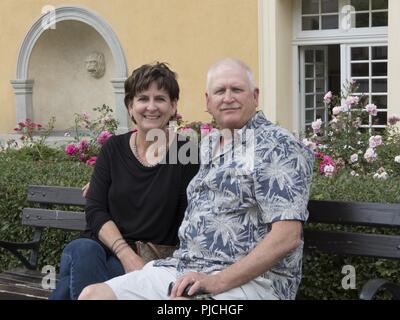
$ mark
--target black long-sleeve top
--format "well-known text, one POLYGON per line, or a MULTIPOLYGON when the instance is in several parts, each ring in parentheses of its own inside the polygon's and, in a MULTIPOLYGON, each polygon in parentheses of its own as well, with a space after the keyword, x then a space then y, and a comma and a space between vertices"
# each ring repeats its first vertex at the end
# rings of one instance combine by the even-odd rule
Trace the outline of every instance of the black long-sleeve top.
MULTIPOLYGON (((109 138, 103 146, 97 159, 91 179, 89 192, 87 196, 86 217, 88 229, 83 235, 99 241, 105 247, 103 243, 98 239, 98 234, 102 226, 107 222, 111 220, 116 224, 123 237, 129 242, 138 240, 145 241, 150 241, 156 244, 174 245, 178 243, 177 233, 187 205, 186 190, 188 183, 196 174, 199 168, 199 164, 181 164, 178 159, 177 164, 159 164, 153 167, 145 167, 137 159, 132 152, 129 142, 132 132, 109 138)), ((167 159, 172 159, 173 150, 179 150, 186 142, 175 139, 167 155, 167 159)))

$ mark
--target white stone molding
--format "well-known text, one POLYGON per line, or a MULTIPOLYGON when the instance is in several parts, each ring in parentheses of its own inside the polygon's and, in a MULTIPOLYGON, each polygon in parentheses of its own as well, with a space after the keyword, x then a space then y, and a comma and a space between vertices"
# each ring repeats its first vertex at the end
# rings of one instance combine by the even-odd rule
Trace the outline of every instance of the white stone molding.
POLYGON ((116 100, 116 105, 121 106, 123 106, 115 110, 116 119, 117 119, 119 123, 118 132, 119 133, 127 132, 130 120, 124 101, 125 96, 124 83, 126 79, 127 78, 122 78, 118 79, 112 79, 111 82, 113 86, 116 100))
MULTIPOLYGON (((115 73, 114 78, 120 81, 127 78, 127 67, 125 57, 122 48, 116 35, 108 23, 103 18, 91 11, 80 6, 73 6, 72 5, 55 7, 55 12, 49 12, 41 16, 33 25, 26 35, 19 52, 17 64, 16 80, 11 81, 15 91, 18 86, 30 83, 28 72, 29 60, 34 46, 44 31, 48 29, 49 23, 49 18, 54 19, 55 27, 58 22, 65 21, 80 21, 94 28, 103 38, 111 50, 115 65, 115 73)), ((16 118, 17 122, 24 120, 20 117, 29 114, 32 116, 32 88, 29 90, 18 89, 19 93, 16 91, 16 118)), ((115 107, 117 116, 125 112, 126 114, 124 103, 120 98, 120 94, 114 91, 116 104, 115 107)), ((128 128, 126 120, 125 122, 121 117, 120 122, 121 130, 128 128)))
POLYGON ((35 80, 28 79, 24 80, 15 80, 11 81, 14 91, 16 98, 16 117, 17 123, 22 122, 28 118, 32 119, 33 115, 32 100, 33 86, 35 80))

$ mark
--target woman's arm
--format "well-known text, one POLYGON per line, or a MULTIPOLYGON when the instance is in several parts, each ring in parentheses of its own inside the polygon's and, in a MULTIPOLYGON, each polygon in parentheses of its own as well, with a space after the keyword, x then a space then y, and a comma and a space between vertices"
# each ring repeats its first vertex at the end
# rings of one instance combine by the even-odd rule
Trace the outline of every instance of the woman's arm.
POLYGON ((112 163, 111 159, 113 138, 109 138, 103 146, 100 152, 91 178, 90 187, 87 191, 86 218, 88 226, 95 236, 111 250, 118 258, 121 262, 126 272, 134 271, 141 268, 144 264, 143 260, 138 256, 134 252, 125 241, 117 226, 113 220, 109 212, 108 195, 111 184, 111 169, 112 163))
POLYGON ((101 228, 99 232, 99 240, 103 242, 117 257, 121 262, 123 266, 126 273, 137 270, 141 269, 145 264, 142 258, 137 255, 133 250, 126 242, 123 238, 119 230, 116 225, 113 221, 107 221, 101 228))

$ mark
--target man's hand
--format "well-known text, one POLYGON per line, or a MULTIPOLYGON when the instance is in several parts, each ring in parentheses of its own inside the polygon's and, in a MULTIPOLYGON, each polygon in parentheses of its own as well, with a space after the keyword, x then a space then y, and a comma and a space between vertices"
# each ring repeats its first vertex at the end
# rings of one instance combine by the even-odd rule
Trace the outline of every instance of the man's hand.
POLYGON ((188 272, 176 280, 175 284, 171 291, 170 298, 172 299, 183 296, 184 291, 187 286, 192 285, 188 292, 188 296, 192 296, 201 289, 204 292, 213 294, 217 294, 223 292, 223 286, 218 279, 218 274, 212 275, 207 275, 203 273, 188 272))
POLYGON ((142 269, 145 264, 144 260, 135 253, 131 247, 127 246, 119 251, 117 256, 124 268, 126 274, 127 273, 142 269))
POLYGON ((90 184, 90 182, 88 183, 84 186, 82 188, 82 195, 85 199, 86 197, 86 196, 89 190, 90 184))

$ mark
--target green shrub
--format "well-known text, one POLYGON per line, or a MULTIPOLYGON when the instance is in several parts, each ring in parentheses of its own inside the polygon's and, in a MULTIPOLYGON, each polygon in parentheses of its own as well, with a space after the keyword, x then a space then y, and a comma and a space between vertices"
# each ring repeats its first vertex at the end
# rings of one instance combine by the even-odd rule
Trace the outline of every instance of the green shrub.
MULTIPOLYGON (((18 151, 11 149, 5 152, 0 152, 0 239, 10 241, 23 242, 31 240, 32 234, 32 229, 21 225, 21 209, 29 204, 26 201, 26 187, 30 184, 46 185, 69 186, 82 186, 89 180, 92 169, 84 164, 67 160, 63 152, 48 148, 45 150, 50 153, 47 161, 36 161, 36 155, 35 148, 26 147, 18 151)), ((41 251, 39 264, 42 266, 47 264, 54 265, 58 264, 59 259, 62 248, 76 234, 63 232, 56 230, 45 230, 43 237, 44 242, 40 249, 41 251)), ((2 250, 0 253, 0 271, 10 268, 18 263, 16 259, 12 258, 2 250)))
MULTIPOLYGON (((31 240, 32 234, 32 229, 28 227, 22 227, 20 215, 22 208, 28 205, 26 201, 26 188, 28 184, 70 186, 80 187, 89 180, 92 168, 83 163, 68 160, 62 151, 48 150, 49 155, 46 161, 33 161, 38 159, 34 150, 27 148, 19 151, 11 150, 0 152, 0 239, 5 240, 22 242, 31 240)), ((377 277, 389 278, 400 283, 400 269, 399 262, 377 259, 356 257, 352 258, 313 254, 304 256, 303 278, 298 295, 298 299, 356 299, 363 283, 369 279, 377 277), (341 281, 344 276, 341 272, 343 266, 348 264, 353 265, 356 269, 357 275, 356 282, 357 290, 344 290, 341 286, 341 281)), ((392 177, 385 181, 381 180, 376 180, 369 176, 352 177, 348 172, 342 171, 339 175, 329 178, 316 174, 312 186, 311 199, 376 202, 400 203, 400 194, 398 190, 400 183, 400 177, 392 177)), ((40 267, 47 264, 58 266, 62 248, 77 234, 63 231, 47 230, 44 234, 39 263, 40 267)), ((18 264, 17 260, 0 251, 0 272, 18 264)))
MULTIPOLYGON (((368 280, 374 278, 386 278, 396 282, 400 283, 400 262, 384 259, 379 259, 359 257, 344 257, 315 253, 304 255, 303 264, 303 279, 298 294, 298 299, 357 299, 360 291, 364 283, 368 280), (346 265, 351 265, 355 267, 356 273, 356 290, 347 290, 343 289, 341 284, 342 278, 346 275, 341 273, 342 269, 346 265)), ((371 176, 352 177, 348 172, 345 172, 333 178, 328 178, 315 174, 311 192, 311 199, 324 200, 356 201, 365 202, 400 203, 400 194, 398 190, 400 183, 400 177, 390 178, 386 181, 373 179, 371 176)), ((373 233, 375 229, 357 227, 357 231, 373 233)), ((386 234, 399 234, 398 230, 391 230, 386 228, 382 231, 386 234)), ((337 226, 319 226, 319 228, 326 229, 345 229, 337 226)))

